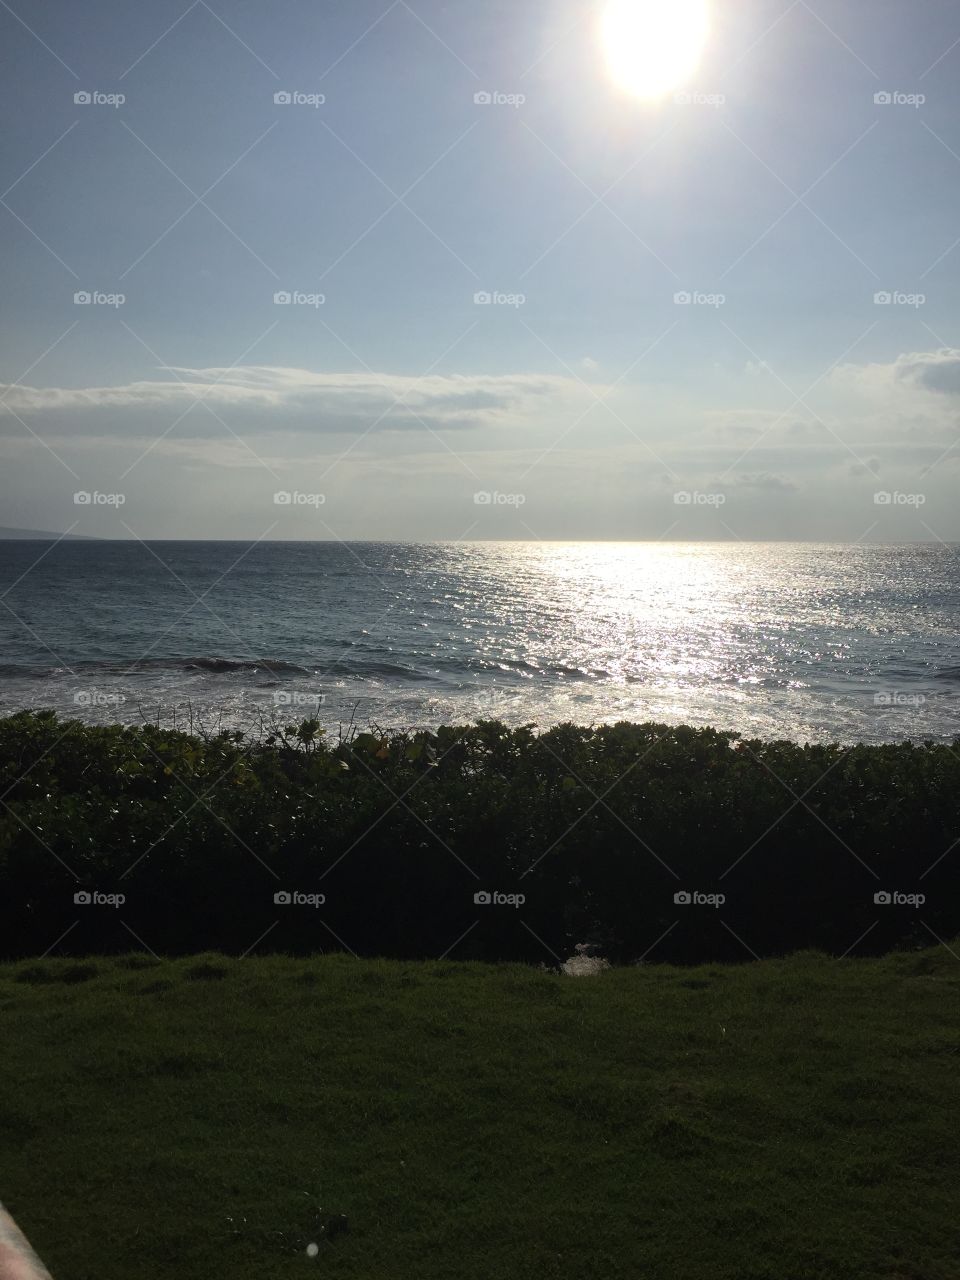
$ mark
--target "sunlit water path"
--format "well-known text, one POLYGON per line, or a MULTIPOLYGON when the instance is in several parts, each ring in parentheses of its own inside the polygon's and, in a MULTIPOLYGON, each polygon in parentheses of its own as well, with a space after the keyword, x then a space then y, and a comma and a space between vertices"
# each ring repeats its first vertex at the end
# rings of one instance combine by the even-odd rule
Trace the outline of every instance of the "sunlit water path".
POLYGON ((622 719, 710 724, 758 737, 842 741, 952 738, 960 733, 960 547, 922 544, 880 547, 784 544, 300 543, 60 543, 0 542, 0 592, 8 592, 0 618, 0 712, 43 706, 88 720, 182 719, 189 707, 205 724, 243 727, 315 714, 323 721, 419 727, 495 716, 514 724, 594 723, 622 719))

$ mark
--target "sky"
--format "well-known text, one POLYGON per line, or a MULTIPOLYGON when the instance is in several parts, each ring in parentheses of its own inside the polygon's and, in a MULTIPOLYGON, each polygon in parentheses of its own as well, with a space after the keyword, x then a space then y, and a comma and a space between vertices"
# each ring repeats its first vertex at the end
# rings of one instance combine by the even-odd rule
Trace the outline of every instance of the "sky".
POLYGON ((615 78, 601 36, 605 4, 566 0, 351 0, 350 4, 296 0, 156 0, 148 6, 12 0, 0 7, 4 134, 0 208, 0 524, 108 537, 418 539, 788 539, 866 542, 960 540, 960 10, 949 0, 735 0, 709 0, 709 30, 697 67, 654 99, 615 78))

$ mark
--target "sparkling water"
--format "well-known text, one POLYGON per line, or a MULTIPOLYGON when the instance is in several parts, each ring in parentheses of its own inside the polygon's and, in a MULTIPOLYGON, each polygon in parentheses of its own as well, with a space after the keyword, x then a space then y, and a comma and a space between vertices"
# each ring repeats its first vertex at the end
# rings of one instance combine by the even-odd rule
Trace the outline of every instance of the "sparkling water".
POLYGON ((929 544, 889 546, 719 543, 396 543, 60 542, 4 541, 0 551, 0 712, 45 707, 88 721, 156 722, 245 728, 315 717, 332 727, 347 722, 391 728, 463 723, 480 717, 545 726, 564 721, 586 724, 624 720, 711 725, 758 737, 840 741, 949 740, 960 734, 960 547, 929 544))

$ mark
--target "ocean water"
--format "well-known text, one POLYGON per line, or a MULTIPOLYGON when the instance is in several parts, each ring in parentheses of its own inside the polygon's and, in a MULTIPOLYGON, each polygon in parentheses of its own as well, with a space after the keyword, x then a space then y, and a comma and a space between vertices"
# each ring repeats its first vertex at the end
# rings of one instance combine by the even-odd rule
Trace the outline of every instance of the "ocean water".
POLYGON ((316 716, 324 723, 414 727, 498 717, 512 724, 599 723, 624 719, 712 725, 755 737, 818 741, 950 740, 960 735, 960 547, 926 544, 872 547, 822 544, 390 543, 60 542, 2 541, 0 550, 0 713, 44 706, 87 721, 155 722, 243 728, 316 716))

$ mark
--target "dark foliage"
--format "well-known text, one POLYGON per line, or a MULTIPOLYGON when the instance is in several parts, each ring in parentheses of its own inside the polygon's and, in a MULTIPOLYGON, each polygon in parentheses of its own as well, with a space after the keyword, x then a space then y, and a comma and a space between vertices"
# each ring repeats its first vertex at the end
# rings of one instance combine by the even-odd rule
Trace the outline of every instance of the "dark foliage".
POLYGON ((597 728, 562 725, 542 734, 493 722, 410 734, 367 732, 328 744, 316 722, 289 726, 255 742, 231 731, 205 739, 154 727, 86 726, 41 712, 0 719, 0 955, 12 959, 56 951, 75 955, 129 952, 135 941, 158 953, 349 950, 366 955, 500 959, 553 963, 586 942, 616 962, 738 960, 808 948, 861 954, 930 943, 960 931, 960 752, 946 745, 808 746, 747 740, 708 729, 625 723, 597 728), (524 896, 522 904, 474 902, 479 892, 524 896), (679 892, 725 896, 722 903, 674 901, 679 892), (276 894, 324 895, 324 903, 274 901, 276 894), (875 894, 901 895, 901 901, 876 902, 875 894))

